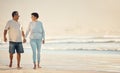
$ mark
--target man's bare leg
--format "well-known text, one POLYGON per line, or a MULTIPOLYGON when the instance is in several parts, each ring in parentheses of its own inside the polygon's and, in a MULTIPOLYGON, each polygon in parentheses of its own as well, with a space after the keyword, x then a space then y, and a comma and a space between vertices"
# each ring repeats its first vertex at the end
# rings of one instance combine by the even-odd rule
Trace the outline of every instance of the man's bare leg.
POLYGON ((17 53, 17 68, 20 69, 21 67, 20 66, 21 54, 19 53, 17 53))
POLYGON ((10 60, 9 67, 13 67, 12 66, 13 54, 11 53, 9 54, 10 60))

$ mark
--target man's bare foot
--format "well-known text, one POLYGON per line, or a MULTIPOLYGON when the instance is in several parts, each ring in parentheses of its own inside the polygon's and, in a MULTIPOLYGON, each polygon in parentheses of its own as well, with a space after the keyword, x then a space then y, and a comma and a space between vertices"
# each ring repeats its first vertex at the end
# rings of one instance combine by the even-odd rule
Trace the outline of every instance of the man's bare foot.
POLYGON ((22 69, 22 67, 17 67, 17 69, 22 69))
POLYGON ((10 62, 9 66, 11 69, 12 65, 12 62, 10 62))

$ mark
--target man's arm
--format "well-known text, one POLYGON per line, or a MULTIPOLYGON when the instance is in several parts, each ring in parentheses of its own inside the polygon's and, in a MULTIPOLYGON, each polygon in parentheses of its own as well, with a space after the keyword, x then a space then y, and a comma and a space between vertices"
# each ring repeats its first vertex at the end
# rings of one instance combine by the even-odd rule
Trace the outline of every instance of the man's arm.
POLYGON ((22 31, 23 41, 24 44, 26 41, 24 31, 22 31))
POLYGON ((4 30, 4 42, 7 42, 7 37, 6 39, 7 31, 8 30, 4 30))

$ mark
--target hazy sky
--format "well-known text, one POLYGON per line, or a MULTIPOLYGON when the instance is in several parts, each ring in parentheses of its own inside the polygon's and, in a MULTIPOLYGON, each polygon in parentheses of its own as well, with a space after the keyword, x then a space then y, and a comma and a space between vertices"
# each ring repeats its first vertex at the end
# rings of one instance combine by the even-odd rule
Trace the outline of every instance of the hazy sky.
POLYGON ((100 36, 111 35, 115 35, 119 36, 120 34, 120 0, 0 0, 0 32, 1 34, 7 21, 11 19, 11 12, 15 10, 16 10, 19 12, 20 16, 20 23, 23 24, 23 25, 25 29, 25 32, 28 25, 31 20, 30 18, 31 18, 30 14, 33 12, 38 12, 40 15, 40 20, 43 22, 47 37, 52 36, 68 36, 72 35, 87 36, 100 36))

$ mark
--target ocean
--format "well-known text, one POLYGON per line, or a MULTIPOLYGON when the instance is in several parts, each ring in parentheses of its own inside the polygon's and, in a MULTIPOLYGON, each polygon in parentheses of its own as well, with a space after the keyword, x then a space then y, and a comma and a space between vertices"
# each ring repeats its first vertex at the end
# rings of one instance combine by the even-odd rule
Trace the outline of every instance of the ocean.
MULTIPOLYGON (((64 37, 65 38, 61 37, 63 38, 53 38, 55 39, 51 38, 47 39, 46 40, 45 44, 42 45, 42 49, 55 50, 96 50, 100 51, 98 50, 103 51, 101 50, 105 51, 104 50, 108 51, 106 50, 111 51, 119 51, 120 49, 120 38, 118 37, 68 37, 70 38, 66 37, 68 38, 64 37)), ((2 48, 8 48, 8 44, 9 46, 8 42, 6 43, 1 43, 0 46, 2 48)), ((29 39, 27 42, 28 43, 23 43, 24 48, 31 48, 29 43, 29 39)))

